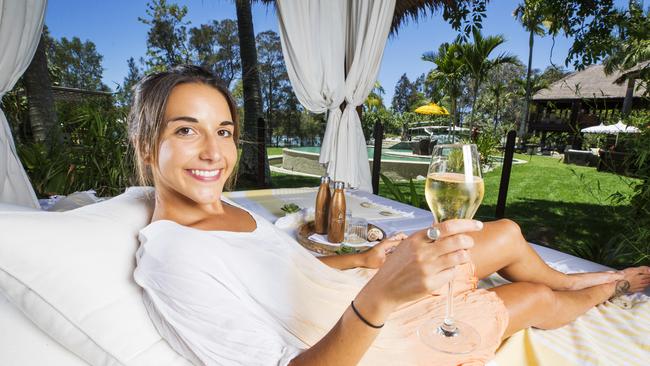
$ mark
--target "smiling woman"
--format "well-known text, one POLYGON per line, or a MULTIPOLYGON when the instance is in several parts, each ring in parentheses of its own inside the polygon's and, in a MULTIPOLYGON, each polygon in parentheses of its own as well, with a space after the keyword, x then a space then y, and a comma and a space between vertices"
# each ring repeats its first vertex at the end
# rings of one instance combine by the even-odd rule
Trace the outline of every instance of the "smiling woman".
POLYGON ((261 217, 221 196, 237 162, 237 114, 227 90, 219 86, 214 77, 199 67, 181 66, 145 77, 136 87, 129 126, 143 183, 153 182, 156 189, 152 222, 140 231, 135 280, 144 290, 144 301, 155 327, 174 349, 196 364, 289 365, 416 365, 429 364, 450 365, 483 363, 491 358, 502 339, 527 326, 551 328, 565 324, 616 292, 642 290, 650 281, 648 268, 632 268, 620 273, 565 275, 548 267, 526 243, 517 225, 507 220, 484 224, 473 220, 450 220, 433 226, 438 234, 434 240, 424 229, 409 236, 401 234, 388 238, 364 253, 316 258, 291 237, 261 217), (417 339, 416 330, 433 317, 442 314, 446 297, 431 295, 453 279, 456 315, 475 326, 483 341, 470 354, 454 355, 436 353, 417 339), (498 271, 514 283, 490 290, 476 289, 476 279, 498 271), (372 268, 378 271, 340 271, 358 267, 372 268))

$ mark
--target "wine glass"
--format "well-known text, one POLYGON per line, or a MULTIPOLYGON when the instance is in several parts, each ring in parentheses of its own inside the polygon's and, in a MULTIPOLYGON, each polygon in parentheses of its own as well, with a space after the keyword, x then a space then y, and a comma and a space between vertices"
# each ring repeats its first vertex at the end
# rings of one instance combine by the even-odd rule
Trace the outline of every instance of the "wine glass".
MULTIPOLYGON (((446 145, 435 145, 425 184, 425 194, 428 205, 433 214, 435 223, 451 219, 472 219, 483 199, 484 191, 484 184, 481 175, 479 155, 476 145, 471 144, 450 144, 446 145)), ((418 329, 419 338, 428 346, 444 353, 457 354, 466 354, 477 348, 481 341, 479 333, 470 325, 453 318, 453 280, 448 283, 448 292, 445 316, 436 318, 427 322, 418 329)))

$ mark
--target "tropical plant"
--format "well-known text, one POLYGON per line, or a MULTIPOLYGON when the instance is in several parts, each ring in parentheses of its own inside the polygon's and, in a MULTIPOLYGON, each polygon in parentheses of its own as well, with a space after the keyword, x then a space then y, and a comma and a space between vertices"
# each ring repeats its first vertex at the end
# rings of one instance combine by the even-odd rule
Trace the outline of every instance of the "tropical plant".
MULTIPOLYGON (((610 50, 609 55, 604 62, 605 72, 609 74, 618 69, 622 70, 626 70, 636 66, 642 62, 650 60, 650 8, 644 12, 642 4, 636 1, 630 1, 628 11, 621 16, 621 31, 615 35, 617 38, 612 50, 610 50)), ((650 65, 644 65, 645 72, 650 72, 650 65)))
POLYGON ((503 53, 492 59, 489 58, 493 51, 505 42, 505 38, 501 35, 484 37, 479 30, 473 30, 473 43, 465 43, 460 46, 460 54, 467 72, 473 78, 472 93, 472 99, 470 121, 470 130, 473 128, 476 102, 478 95, 479 89, 489 71, 500 65, 507 64, 513 64, 518 62, 515 56, 503 53))
POLYGON ((377 111, 381 109, 385 109, 383 98, 385 91, 383 87, 378 80, 376 81, 364 104, 364 106, 366 111, 377 111))
POLYGON ((495 132, 499 123, 500 103, 501 99, 506 92, 506 86, 505 82, 501 80, 497 80, 496 82, 491 84, 488 89, 493 95, 495 99, 494 117, 493 118, 494 130, 495 132))
POLYGON ((21 161, 29 177, 31 183, 38 197, 48 197, 52 195, 64 195, 72 191, 69 187, 69 183, 68 172, 75 167, 66 160, 70 156, 65 153, 61 145, 47 146, 41 142, 32 142, 24 144, 17 144, 17 151, 21 161))
POLYGON ((633 193, 629 196, 619 193, 611 197, 614 201, 629 200, 631 207, 626 213, 625 227, 611 240, 623 242, 628 250, 626 262, 636 264, 650 264, 650 126, 647 121, 650 116, 649 112, 636 112, 626 118, 625 122, 630 125, 635 125, 641 128, 642 132, 629 139, 627 143, 627 148, 629 152, 626 165, 634 168, 634 175, 641 179, 632 183, 633 193))
POLYGON ((430 51, 423 54, 422 60, 434 63, 437 67, 427 75, 427 79, 435 82, 442 86, 450 100, 450 114, 452 126, 457 126, 459 121, 458 100, 461 94, 461 84, 466 72, 461 56, 460 50, 461 46, 457 41, 453 43, 444 43, 440 45, 437 52, 430 51))
POLYGON ((533 95, 538 92, 549 87, 549 81, 538 70, 534 70, 535 72, 529 77, 525 80, 518 79, 514 81, 518 87, 517 94, 526 98, 527 94, 533 95))
POLYGON ((96 101, 91 101, 81 105, 74 106, 60 115, 67 121, 63 124, 66 138, 59 144, 47 146, 39 142, 16 145, 18 152, 38 196, 43 197, 56 194, 67 194, 77 191, 94 189, 101 196, 113 196, 122 192, 124 188, 133 184, 133 165, 130 156, 127 135, 126 116, 123 110, 104 105, 98 105, 96 101), (71 116, 69 120, 66 116, 71 116))
POLYGON ((409 180, 408 193, 402 192, 398 185, 392 180, 388 177, 382 174, 380 174, 381 179, 390 193, 398 201, 416 207, 422 208, 425 201, 423 195, 418 193, 416 187, 416 183, 411 179, 409 180))
POLYGON ((487 129, 478 134, 478 135, 473 143, 476 144, 482 166, 489 166, 492 162, 493 158, 498 152, 497 148, 500 144, 500 136, 496 133, 492 132, 491 130, 487 129))
POLYGON ((532 95, 531 81, 532 67, 532 60, 535 35, 544 36, 545 32, 543 24, 546 19, 542 0, 524 0, 524 2, 519 4, 512 15, 520 21, 520 22, 529 33, 529 47, 528 62, 525 89, 525 105, 519 131, 519 136, 524 136, 526 132, 528 123, 530 103, 530 99, 532 95))

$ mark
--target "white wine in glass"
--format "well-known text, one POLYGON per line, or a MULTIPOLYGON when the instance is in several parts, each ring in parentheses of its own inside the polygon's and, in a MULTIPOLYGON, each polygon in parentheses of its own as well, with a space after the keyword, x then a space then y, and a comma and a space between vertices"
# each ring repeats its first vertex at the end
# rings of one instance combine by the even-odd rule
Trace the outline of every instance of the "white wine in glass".
MULTIPOLYGON (((434 147, 425 186, 425 192, 426 200, 433 214, 435 223, 451 219, 472 219, 482 201, 484 193, 484 184, 481 176, 479 155, 475 145, 461 144, 439 145, 434 147)), ((453 281, 448 284, 447 304, 445 316, 437 318, 427 322, 418 329, 419 336, 425 344, 439 351, 454 354, 463 354, 471 352, 477 348, 481 342, 480 335, 472 326, 454 319, 453 312, 453 281)))
POLYGON ((484 193, 484 186, 482 177, 472 176, 468 181, 463 174, 455 173, 429 173, 426 179, 425 188, 425 194, 426 200, 433 214, 439 223, 448 219, 459 218, 470 219, 473 217, 481 203, 484 193))

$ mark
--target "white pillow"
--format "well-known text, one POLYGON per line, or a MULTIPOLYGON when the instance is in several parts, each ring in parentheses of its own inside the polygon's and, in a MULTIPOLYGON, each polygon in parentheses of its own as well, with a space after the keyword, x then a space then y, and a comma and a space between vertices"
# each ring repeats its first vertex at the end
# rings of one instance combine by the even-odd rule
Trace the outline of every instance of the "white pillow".
POLYGON ((92 365, 190 365, 190 363, 172 350, 156 331, 148 316, 142 301, 141 290, 131 278, 135 265, 135 253, 139 244, 137 239, 138 231, 150 222, 153 200, 152 188, 131 188, 115 198, 67 212, 0 212, 0 287, 11 301, 42 329, 57 341, 92 365))

